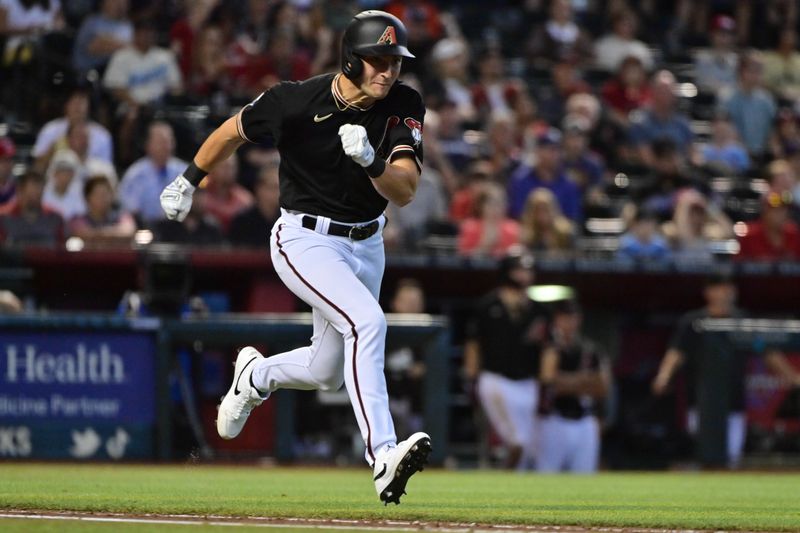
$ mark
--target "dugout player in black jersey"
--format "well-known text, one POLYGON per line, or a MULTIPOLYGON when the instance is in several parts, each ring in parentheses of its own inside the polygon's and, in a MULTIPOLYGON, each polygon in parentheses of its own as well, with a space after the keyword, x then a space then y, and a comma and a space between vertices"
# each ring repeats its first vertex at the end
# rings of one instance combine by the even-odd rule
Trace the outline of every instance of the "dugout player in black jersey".
POLYGON ((506 466, 520 471, 532 468, 535 452, 535 418, 539 394, 537 379, 541 347, 546 339, 548 317, 544 308, 530 299, 527 290, 534 282, 533 256, 520 248, 514 248, 500 261, 500 285, 477 302, 467 328, 464 350, 464 374, 475 383, 475 390, 482 410, 492 428, 502 441, 506 452, 506 466))
POLYGON ((376 489, 381 501, 398 503, 410 476, 423 468, 431 448, 430 437, 421 431, 398 443, 391 418, 383 369, 386 321, 378 300, 385 259, 381 232, 386 222, 383 212, 389 201, 402 207, 413 200, 423 161, 422 128, 425 110, 419 93, 398 81, 402 57, 414 57, 407 48, 407 31, 399 19, 382 11, 367 11, 357 14, 345 30, 342 43, 342 73, 320 75, 303 82, 282 82, 262 94, 213 132, 198 151, 191 165, 162 192, 161 204, 169 218, 182 220, 189 210, 193 192, 207 173, 245 142, 275 145, 280 153, 280 193, 281 215, 270 233, 273 266, 286 286, 313 308, 313 334, 310 345, 266 358, 251 346, 239 351, 231 387, 220 406, 216 428, 223 439, 238 436, 251 410, 279 388, 335 390, 345 383, 366 447, 365 457, 373 468, 376 489))
POLYGON ((537 459, 537 470, 541 472, 559 472, 590 473, 597 470, 600 447, 600 430, 596 411, 597 406, 606 396, 610 387, 611 372, 608 360, 595 344, 581 335, 582 313, 574 300, 565 300, 552 305, 552 341, 543 351, 541 359, 540 384, 541 388, 539 445, 537 459))

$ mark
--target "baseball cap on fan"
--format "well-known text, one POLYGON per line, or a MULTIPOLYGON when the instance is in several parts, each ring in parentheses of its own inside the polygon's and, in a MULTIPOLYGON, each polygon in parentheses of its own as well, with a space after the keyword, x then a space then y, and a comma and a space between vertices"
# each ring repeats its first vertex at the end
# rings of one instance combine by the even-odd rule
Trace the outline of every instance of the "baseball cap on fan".
POLYGON ((8 137, 0 137, 0 158, 12 158, 16 153, 16 147, 12 139, 8 137))
POLYGON ((538 134, 536 138, 537 142, 537 146, 542 147, 549 146, 553 146, 557 147, 560 146, 562 139, 562 134, 557 128, 551 127, 543 131, 538 134))
POLYGON ((712 18, 710 26, 710 31, 717 31, 734 32, 736 29, 736 22, 731 16, 723 14, 718 14, 712 18))

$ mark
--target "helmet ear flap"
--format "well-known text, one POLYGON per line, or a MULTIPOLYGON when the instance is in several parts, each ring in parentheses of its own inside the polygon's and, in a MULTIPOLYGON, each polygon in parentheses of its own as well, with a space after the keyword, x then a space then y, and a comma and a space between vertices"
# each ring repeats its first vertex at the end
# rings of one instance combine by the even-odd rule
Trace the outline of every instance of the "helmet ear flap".
POLYGON ((363 71, 363 67, 361 59, 353 53, 351 48, 349 46, 345 46, 343 51, 342 64, 342 71, 346 77, 352 80, 357 80, 361 75, 363 71))

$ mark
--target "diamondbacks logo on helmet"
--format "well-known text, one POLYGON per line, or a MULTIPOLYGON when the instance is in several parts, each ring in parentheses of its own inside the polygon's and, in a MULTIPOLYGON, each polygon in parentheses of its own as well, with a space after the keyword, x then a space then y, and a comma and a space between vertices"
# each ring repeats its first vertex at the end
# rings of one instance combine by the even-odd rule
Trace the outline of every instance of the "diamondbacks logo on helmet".
POLYGON ((394 31, 394 26, 387 26, 380 38, 376 44, 397 44, 397 35, 394 31))
POLYGON ((395 30, 394 26, 387 26, 380 38, 378 40, 376 44, 387 44, 392 45, 397 44, 397 39, 395 30))
POLYGON ((423 127, 420 122, 410 117, 404 119, 404 122, 411 132, 412 137, 414 141, 415 146, 418 146, 422 141, 422 131, 423 127))

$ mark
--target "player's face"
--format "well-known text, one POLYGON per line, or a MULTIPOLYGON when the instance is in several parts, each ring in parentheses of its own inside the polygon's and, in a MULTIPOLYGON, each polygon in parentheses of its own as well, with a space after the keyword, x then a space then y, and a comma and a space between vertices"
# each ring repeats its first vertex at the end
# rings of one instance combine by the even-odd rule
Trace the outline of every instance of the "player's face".
POLYGON ((386 97, 391 87, 395 82, 399 75, 402 62, 402 56, 384 55, 386 56, 377 56, 363 57, 364 71, 360 88, 366 94, 370 97, 376 99, 381 99, 386 97))

